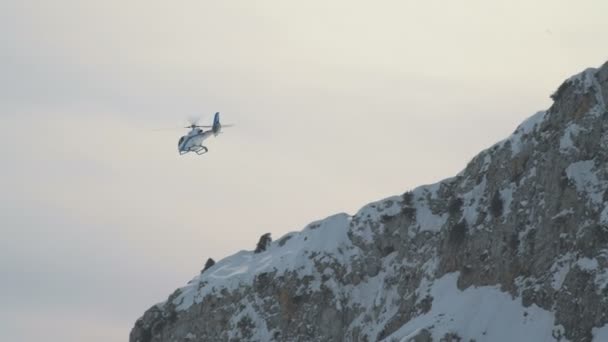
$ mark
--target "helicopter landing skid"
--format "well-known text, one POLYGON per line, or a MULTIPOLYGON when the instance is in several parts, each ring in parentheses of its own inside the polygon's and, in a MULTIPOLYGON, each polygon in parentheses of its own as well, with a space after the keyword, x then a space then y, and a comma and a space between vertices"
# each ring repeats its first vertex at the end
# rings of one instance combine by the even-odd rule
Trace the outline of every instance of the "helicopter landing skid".
POLYGON ((204 146, 200 145, 202 146, 197 146, 201 148, 199 148, 195 150, 192 151, 194 152, 198 155, 200 155, 204 154, 208 152, 208 149, 204 146))
POLYGON ((186 154, 190 152, 194 152, 198 155, 200 155, 204 154, 208 152, 208 148, 204 147, 206 146, 199 145, 201 146, 193 146, 186 150, 183 150, 179 151, 179 154, 182 155, 186 154))

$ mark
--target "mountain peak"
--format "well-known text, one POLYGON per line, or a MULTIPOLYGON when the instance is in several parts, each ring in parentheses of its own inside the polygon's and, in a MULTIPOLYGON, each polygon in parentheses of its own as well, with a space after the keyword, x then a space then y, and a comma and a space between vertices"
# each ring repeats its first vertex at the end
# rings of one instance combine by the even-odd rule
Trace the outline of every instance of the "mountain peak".
POLYGON ((608 160, 608 63, 597 69, 588 69, 566 80, 552 96, 554 103, 548 110, 537 113, 520 125, 510 137, 481 152, 455 177, 366 205, 354 215, 338 214, 310 224, 300 232, 290 233, 270 243, 263 252, 242 251, 219 261, 172 294, 168 300, 151 308, 137 322, 131 333, 130 342, 197 341, 484 341, 591 341, 608 337, 608 171, 605 165, 608 160))

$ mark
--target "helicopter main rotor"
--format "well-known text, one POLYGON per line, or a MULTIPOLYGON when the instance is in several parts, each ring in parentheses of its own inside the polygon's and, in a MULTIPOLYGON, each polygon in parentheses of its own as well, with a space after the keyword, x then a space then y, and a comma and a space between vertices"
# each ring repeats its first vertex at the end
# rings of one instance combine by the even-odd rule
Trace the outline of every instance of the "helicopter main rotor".
POLYGON ((198 128, 211 128, 214 126, 202 125, 198 125, 192 124, 188 126, 183 127, 185 128, 189 128, 191 129, 198 128))

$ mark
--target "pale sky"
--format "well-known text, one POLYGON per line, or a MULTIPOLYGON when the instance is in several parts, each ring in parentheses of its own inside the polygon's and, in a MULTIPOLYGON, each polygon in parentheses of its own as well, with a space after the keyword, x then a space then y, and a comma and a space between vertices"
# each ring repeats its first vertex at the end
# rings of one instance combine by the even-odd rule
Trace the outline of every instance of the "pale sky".
POLYGON ((4 0, 0 2, 0 190, 0 340, 15 342, 46 341, 69 342, 125 341, 136 319, 150 306, 162 300, 198 273, 208 257, 219 259, 243 249, 253 249, 259 236, 270 231, 275 239, 314 220, 339 212, 355 213, 364 204, 457 174, 478 151, 508 136, 522 120, 551 104, 549 96, 567 76, 605 63, 608 1, 486 1, 476 0, 442 1, 267 0, 261 1, 162 1, 4 0), (210 122, 213 113, 220 110, 223 122, 237 125, 206 144, 211 151, 203 156, 177 155, 177 141, 186 130, 154 130, 187 124, 188 117, 201 116, 210 122))

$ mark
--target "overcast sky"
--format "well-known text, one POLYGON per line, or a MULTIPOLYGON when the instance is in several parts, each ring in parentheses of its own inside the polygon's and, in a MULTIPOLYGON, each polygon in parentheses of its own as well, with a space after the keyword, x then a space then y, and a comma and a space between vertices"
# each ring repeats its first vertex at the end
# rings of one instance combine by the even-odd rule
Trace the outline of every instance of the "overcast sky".
POLYGON ((608 1, 495 1, 477 0, 437 1, 280 0, 176 1, 4 0, 0 2, 0 212, 0 340, 15 342, 45 341, 78 342, 126 341, 136 319, 150 306, 162 300, 198 273, 208 256, 219 259, 242 249, 253 249, 260 235, 270 231, 275 239, 288 232, 301 229, 309 222, 339 212, 355 213, 364 204, 457 174, 476 153, 509 135, 523 119, 550 105, 549 96, 564 79, 589 67, 597 67, 608 59, 606 44, 608 1), (154 130, 185 125, 189 117, 201 116, 204 124, 218 110, 223 121, 237 124, 206 144, 211 151, 203 156, 177 155, 177 141, 186 130, 154 130))

